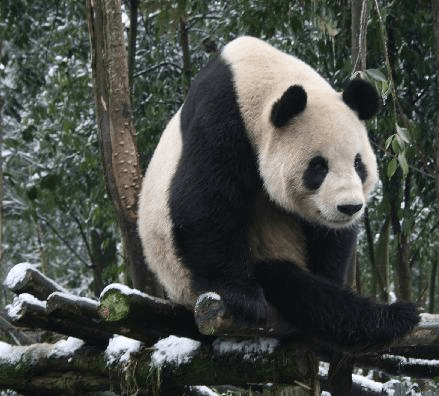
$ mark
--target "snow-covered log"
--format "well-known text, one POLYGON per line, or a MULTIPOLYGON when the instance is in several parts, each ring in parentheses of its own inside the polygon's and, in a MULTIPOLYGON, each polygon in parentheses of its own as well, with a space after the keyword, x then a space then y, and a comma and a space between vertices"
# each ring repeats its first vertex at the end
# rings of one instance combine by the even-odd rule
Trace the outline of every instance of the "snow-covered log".
MULTIPOLYGON (((103 291, 99 301, 73 296, 51 281, 47 283, 49 287, 33 287, 34 279, 44 279, 33 266, 21 265, 12 269, 5 283, 14 290, 38 290, 38 296, 46 296, 49 290, 54 290, 43 301, 27 293, 20 293, 7 310, 8 317, 14 325, 32 328, 41 328, 83 339, 88 346, 88 356, 84 361, 82 353, 56 366, 41 350, 53 347, 43 344, 22 349, 2 344, 2 350, 14 355, 20 351, 24 353, 22 363, 26 366, 29 359, 31 368, 37 365, 45 370, 31 369, 30 373, 17 371, 17 361, 0 360, 0 372, 8 372, 8 376, 0 377, 0 387, 10 387, 25 391, 19 379, 30 375, 30 380, 25 382, 26 386, 49 383, 56 389, 68 383, 69 389, 81 389, 85 382, 90 389, 109 389, 111 378, 120 381, 128 377, 141 386, 156 386, 158 377, 170 387, 164 394, 169 394, 171 388, 181 390, 182 385, 208 384, 230 384, 239 386, 253 382, 261 383, 266 382, 301 384, 300 389, 310 396, 317 389, 312 372, 315 362, 310 343, 306 343, 304 337, 280 318, 275 311, 270 311, 266 327, 258 327, 228 315, 220 296, 211 292, 200 297, 195 310, 195 316, 185 308, 163 299, 159 299, 121 285, 111 285, 103 291), (114 354, 114 333, 131 337, 130 348, 120 356, 114 354), (86 374, 76 375, 82 364, 88 367, 86 374), (130 371, 128 375, 120 375, 127 366, 130 371), (273 338, 266 337, 275 337, 282 340, 282 345, 273 338), (130 351, 137 353, 128 360, 130 351), (244 341, 243 337, 249 338, 253 337, 253 341, 244 341), (24 286, 17 289, 17 280, 24 286), (182 353, 189 344, 189 353, 182 353), (291 344, 291 339, 300 340, 295 344, 291 344), (169 351, 178 351, 174 357, 169 351), (82 359, 78 364, 75 358, 82 359)), ((421 323, 412 333, 391 347, 387 352, 418 349, 423 346, 435 356, 439 335, 439 315, 423 314, 421 323)), ((396 360, 386 356, 380 359, 373 355, 363 359, 358 356, 350 356, 354 361, 397 373, 415 373, 427 377, 439 375, 439 362, 430 360, 422 362, 396 360)), ((125 339, 118 335, 117 340, 125 339)))
POLYGON ((29 263, 21 263, 14 266, 9 272, 4 282, 5 285, 12 291, 17 294, 28 293, 40 300, 46 300, 49 295, 54 292, 66 292, 66 290, 37 270, 36 266, 29 263))
MULTIPOLYGON (((42 343, 25 346, 12 346, 0 341, 0 389, 12 389, 22 394, 48 395, 71 395, 86 394, 104 389, 111 389, 103 352, 95 350, 91 354, 87 349, 81 348, 84 342, 78 339, 70 338, 53 344, 42 343)), ((114 387, 118 390, 118 385, 116 381, 114 387)))
POLYGON ((435 359, 423 359, 409 358, 402 356, 398 356, 387 354, 372 357, 364 356, 358 359, 361 366, 380 369, 391 375, 406 375, 418 378, 434 378, 439 377, 439 356, 435 359))
POLYGON ((112 389, 119 392, 132 394, 141 389, 154 393, 160 389, 164 395, 171 395, 173 390, 196 384, 212 385, 225 383, 240 386, 250 383, 289 383, 304 391, 301 395, 318 395, 318 385, 314 381, 317 371, 317 362, 313 354, 295 345, 281 348, 279 342, 273 339, 256 339, 252 341, 241 342, 216 340, 214 344, 206 344, 185 338, 172 336, 161 340, 149 348, 145 348, 140 342, 117 336, 112 339, 106 351, 93 348, 85 348, 80 340, 71 338, 54 344, 37 344, 25 347, 15 347, 0 342, 0 388, 11 388, 23 393, 42 394, 82 394, 86 392, 112 389))
POLYGON ((101 292, 100 301, 99 314, 103 319, 119 329, 118 333, 131 338, 139 339, 145 341, 162 336, 166 336, 170 334, 197 339, 206 339, 197 329, 194 319, 193 313, 182 306, 174 304, 168 300, 153 297, 141 292, 120 284, 111 284, 101 292))
MULTIPOLYGON (((18 327, 23 327, 33 329, 42 329, 79 338, 83 340, 88 344, 100 347, 106 347, 109 339, 113 333, 102 324, 98 315, 86 317, 58 309, 52 312, 47 311, 48 302, 39 300, 27 293, 23 293, 15 297, 13 303, 7 306, 5 314, 11 324, 18 327)), ((70 295, 76 304, 81 298, 70 295)), ((51 297, 49 295, 49 302, 51 297)))

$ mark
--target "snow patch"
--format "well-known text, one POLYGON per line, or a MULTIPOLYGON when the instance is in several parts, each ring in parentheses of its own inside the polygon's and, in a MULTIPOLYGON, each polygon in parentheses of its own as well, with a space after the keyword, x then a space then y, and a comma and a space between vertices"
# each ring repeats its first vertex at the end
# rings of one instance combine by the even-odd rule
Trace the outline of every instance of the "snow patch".
POLYGON ((212 345, 215 353, 220 355, 227 354, 242 354, 243 360, 247 360, 254 361, 264 355, 268 355, 272 353, 280 342, 277 339, 260 337, 251 340, 223 339, 218 339, 214 341, 212 345))
POLYGON ((388 355, 382 355, 383 359, 389 359, 395 361, 402 367, 407 365, 411 365, 430 366, 439 367, 439 360, 429 360, 423 359, 407 358, 402 356, 388 355))
POLYGON ((328 376, 329 368, 329 363, 322 361, 320 361, 319 364, 319 376, 323 377, 327 377, 328 376))
POLYGON ((54 289, 61 289, 63 292, 68 293, 65 289, 62 288, 56 283, 51 279, 45 276, 45 275, 38 271, 37 266, 29 263, 30 262, 24 262, 16 265, 10 270, 4 282, 5 286, 12 290, 18 286, 22 282, 25 280, 27 271, 30 270, 35 270, 39 272, 39 273, 46 281, 54 286, 54 289))
POLYGON ((13 302, 5 307, 7 311, 9 318, 17 320, 21 318, 24 309, 22 305, 26 303, 40 306, 41 308, 46 309, 46 302, 42 301, 27 293, 22 293, 21 295, 15 296, 13 302))
POLYGON ((4 342, 0 342, 0 362, 9 362, 12 364, 16 364, 20 361, 24 347, 20 347, 12 346, 4 342))
POLYGON ((74 295, 74 294, 62 292, 55 292, 50 295, 57 295, 67 299, 74 302, 85 302, 95 306, 99 306, 99 302, 96 300, 91 298, 79 296, 74 295))
POLYGON ((113 283, 104 288, 102 292, 101 293, 100 297, 102 297, 108 290, 115 289, 126 295, 132 295, 134 294, 149 298, 154 298, 138 290, 129 288, 128 286, 121 284, 117 283, 113 283))
POLYGON ((67 357, 71 355, 85 343, 83 341, 73 337, 70 337, 66 340, 61 340, 54 344, 35 344, 28 346, 13 346, 3 342, 0 342, 0 362, 7 362, 11 364, 17 364, 22 358, 24 354, 26 357, 26 365, 33 364, 44 356, 48 358, 52 357, 56 358, 61 357, 67 357))
POLYGON ((111 364, 115 362, 128 362, 130 358, 130 354, 134 352, 138 352, 141 345, 141 341, 131 339, 124 336, 119 335, 115 335, 109 342, 105 353, 107 364, 111 364))
POLYGON ((158 341, 153 347, 155 350, 151 356, 151 366, 160 367, 164 365, 174 365, 178 366, 189 362, 201 345, 201 343, 197 341, 183 337, 177 337, 172 335, 164 339, 158 341))
POLYGON ((80 348, 84 345, 84 341, 73 337, 69 337, 65 340, 60 340, 54 344, 52 349, 48 352, 47 357, 62 357, 72 355, 76 350, 80 348))
POLYGON ((10 270, 4 282, 4 285, 10 289, 12 289, 18 284, 24 280, 26 276, 26 271, 29 269, 35 269, 38 267, 35 265, 33 265, 27 262, 23 262, 16 265, 10 270))
POLYGON ((357 374, 352 374, 352 381, 360 386, 362 389, 371 390, 378 393, 382 392, 383 388, 383 384, 372 380, 357 374))

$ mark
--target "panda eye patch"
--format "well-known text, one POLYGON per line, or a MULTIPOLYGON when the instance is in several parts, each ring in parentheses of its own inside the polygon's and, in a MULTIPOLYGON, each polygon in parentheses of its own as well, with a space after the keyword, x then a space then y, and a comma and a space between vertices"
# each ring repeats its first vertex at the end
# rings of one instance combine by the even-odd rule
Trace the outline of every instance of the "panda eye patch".
POLYGON ((366 181, 367 177, 367 170, 363 162, 360 154, 357 154, 354 161, 354 167, 359 177, 363 184, 366 181))
POLYGON ((323 182, 328 172, 328 163, 326 159, 321 156, 316 156, 311 159, 305 172, 303 178, 303 180, 305 187, 311 190, 315 190, 319 188, 323 182))

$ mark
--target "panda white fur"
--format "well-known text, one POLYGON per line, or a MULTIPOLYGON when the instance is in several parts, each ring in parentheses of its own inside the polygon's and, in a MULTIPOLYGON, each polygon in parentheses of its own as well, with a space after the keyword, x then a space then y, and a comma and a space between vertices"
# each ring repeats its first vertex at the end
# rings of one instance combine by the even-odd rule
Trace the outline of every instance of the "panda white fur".
POLYGON ((379 305, 344 288, 346 273, 351 262, 356 239, 356 224, 363 214, 367 199, 377 180, 376 160, 367 137, 364 121, 376 113, 379 103, 375 90, 366 81, 353 80, 342 93, 337 92, 312 68, 295 57, 284 54, 257 38, 241 37, 228 44, 219 56, 209 62, 193 82, 185 102, 169 123, 162 136, 146 172, 139 201, 139 231, 147 261, 172 300, 192 308, 201 292, 214 291, 221 295, 231 312, 249 320, 264 322, 268 302, 295 326, 310 335, 342 347, 384 344, 412 329, 419 319, 415 305, 401 302, 390 305, 379 305))

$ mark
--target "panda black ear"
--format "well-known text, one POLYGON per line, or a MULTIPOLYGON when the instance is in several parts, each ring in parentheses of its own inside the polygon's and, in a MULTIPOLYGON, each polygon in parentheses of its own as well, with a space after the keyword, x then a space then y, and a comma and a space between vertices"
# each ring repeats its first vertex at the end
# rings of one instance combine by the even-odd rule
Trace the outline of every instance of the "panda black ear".
POLYGON ((350 82, 344 91, 342 96, 345 103, 353 110, 358 112, 358 116, 360 120, 365 120, 369 119, 375 115, 379 109, 380 105, 380 100, 377 92, 373 86, 364 80, 357 79, 350 82))
POLYGON ((306 106, 307 100, 307 95, 303 87, 299 85, 293 85, 288 88, 284 93, 280 99, 274 104, 271 113, 271 120, 274 126, 281 127, 285 125, 291 118, 304 110, 306 106))

